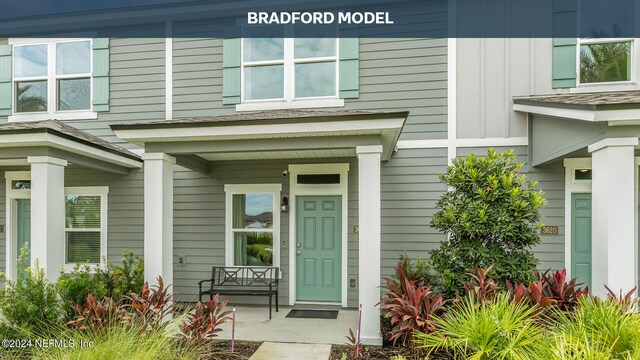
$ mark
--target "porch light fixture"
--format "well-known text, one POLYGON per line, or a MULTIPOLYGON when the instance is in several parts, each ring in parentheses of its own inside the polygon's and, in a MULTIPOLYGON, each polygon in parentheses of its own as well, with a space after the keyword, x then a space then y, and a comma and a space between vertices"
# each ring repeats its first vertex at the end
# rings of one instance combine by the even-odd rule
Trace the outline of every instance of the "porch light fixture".
POLYGON ((282 198, 281 207, 282 212, 288 212, 289 206, 289 200, 287 196, 283 196, 282 198))

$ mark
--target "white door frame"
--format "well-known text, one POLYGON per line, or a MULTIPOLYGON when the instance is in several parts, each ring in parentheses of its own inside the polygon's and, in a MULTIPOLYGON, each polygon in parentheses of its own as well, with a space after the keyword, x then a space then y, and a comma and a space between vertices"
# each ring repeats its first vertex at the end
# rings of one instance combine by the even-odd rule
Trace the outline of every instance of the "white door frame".
POLYGON ((347 308, 347 300, 348 268, 347 264, 348 258, 348 178, 349 163, 336 163, 334 164, 292 164, 288 167, 290 180, 289 195, 289 290, 289 305, 294 305, 296 302, 301 303, 310 303, 308 302, 298 302, 296 298, 296 266, 297 262, 296 247, 296 208, 297 196, 341 196, 342 212, 342 245, 341 268, 342 272, 341 301, 340 305, 347 308), (340 174, 340 184, 319 184, 315 185, 307 184, 297 184, 297 174, 340 174))
MULTIPOLYGON (((567 278, 573 278, 571 266, 571 228, 572 230, 571 215, 572 208, 571 199, 573 193, 592 193, 592 180, 575 180, 575 170, 580 169, 592 169, 592 158, 567 158, 563 160, 565 171, 565 219, 564 223, 565 229, 565 268, 567 272, 567 278)), ((638 209, 638 194, 640 157, 635 157, 634 165, 634 195, 635 209, 638 209)), ((634 215, 635 227, 635 234, 636 254, 638 251, 638 217, 634 215)), ((636 261, 636 274, 638 265, 636 261)))
POLYGON ((30 171, 5 171, 6 205, 6 230, 5 234, 6 252, 6 274, 11 279, 15 279, 16 269, 16 261, 18 256, 17 241, 17 199, 31 199, 31 190, 22 190, 12 189, 12 181, 17 180, 31 180, 30 171))

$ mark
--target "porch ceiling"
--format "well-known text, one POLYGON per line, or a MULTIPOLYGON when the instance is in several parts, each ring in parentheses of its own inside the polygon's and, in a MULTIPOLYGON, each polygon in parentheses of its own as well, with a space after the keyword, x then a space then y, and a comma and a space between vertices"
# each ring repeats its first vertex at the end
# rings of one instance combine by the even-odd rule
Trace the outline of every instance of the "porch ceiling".
POLYGON ((145 152, 162 152, 176 156, 196 156, 206 161, 297 158, 348 157, 355 156, 355 147, 366 145, 383 145, 382 160, 389 160, 409 112, 406 112, 318 111, 280 110, 238 114, 223 116, 189 118, 133 124, 115 125, 111 126, 117 136, 145 147, 145 152))
POLYGON ((131 168, 139 168, 143 165, 139 156, 99 138, 55 120, 48 120, 44 121, 0 124, 0 166, 20 166, 27 165, 26 157, 31 156, 39 156, 44 155, 58 157, 79 165, 106 170, 106 171, 122 173, 131 168))

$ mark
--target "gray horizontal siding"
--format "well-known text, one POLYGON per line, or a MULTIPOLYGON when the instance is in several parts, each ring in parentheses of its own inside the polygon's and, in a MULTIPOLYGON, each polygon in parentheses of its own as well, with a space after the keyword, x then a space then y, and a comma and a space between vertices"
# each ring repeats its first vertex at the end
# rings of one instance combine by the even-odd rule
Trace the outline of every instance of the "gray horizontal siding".
MULTIPOLYGON (((446 138, 447 118, 447 39, 382 39, 362 38, 360 42, 360 98, 345 100, 345 110, 410 111, 410 116, 403 130, 401 139, 433 139, 446 138)), ((225 115, 235 113, 235 105, 222 105, 222 39, 213 39, 182 38, 175 39, 173 44, 174 96, 173 106, 175 118, 196 116, 225 115)), ((188 34, 192 27, 177 24, 173 29, 180 35, 188 34)))

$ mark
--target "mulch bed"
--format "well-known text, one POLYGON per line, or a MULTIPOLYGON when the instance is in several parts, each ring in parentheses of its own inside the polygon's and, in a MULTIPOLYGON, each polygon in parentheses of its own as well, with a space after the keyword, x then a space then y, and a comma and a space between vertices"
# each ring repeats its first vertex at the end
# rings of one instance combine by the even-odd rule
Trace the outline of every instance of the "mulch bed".
POLYGON ((211 345, 213 354, 210 360, 245 360, 250 358, 255 353, 262 343, 263 342, 241 341, 235 341, 235 349, 234 353, 231 353, 231 342, 227 340, 223 341, 217 341, 211 345))
MULTIPOLYGON (((398 355, 402 355, 408 360, 421 360, 425 358, 426 352, 416 353, 410 346, 402 347, 385 346, 381 347, 370 346, 372 347, 365 347, 358 360, 386 360, 398 355)), ((330 360, 341 360, 343 355, 346 354, 346 359, 351 360, 355 360, 352 348, 346 345, 332 345, 331 355, 330 360)), ((444 353, 431 354, 429 359, 436 360, 447 360, 452 358, 448 354, 444 353)))

